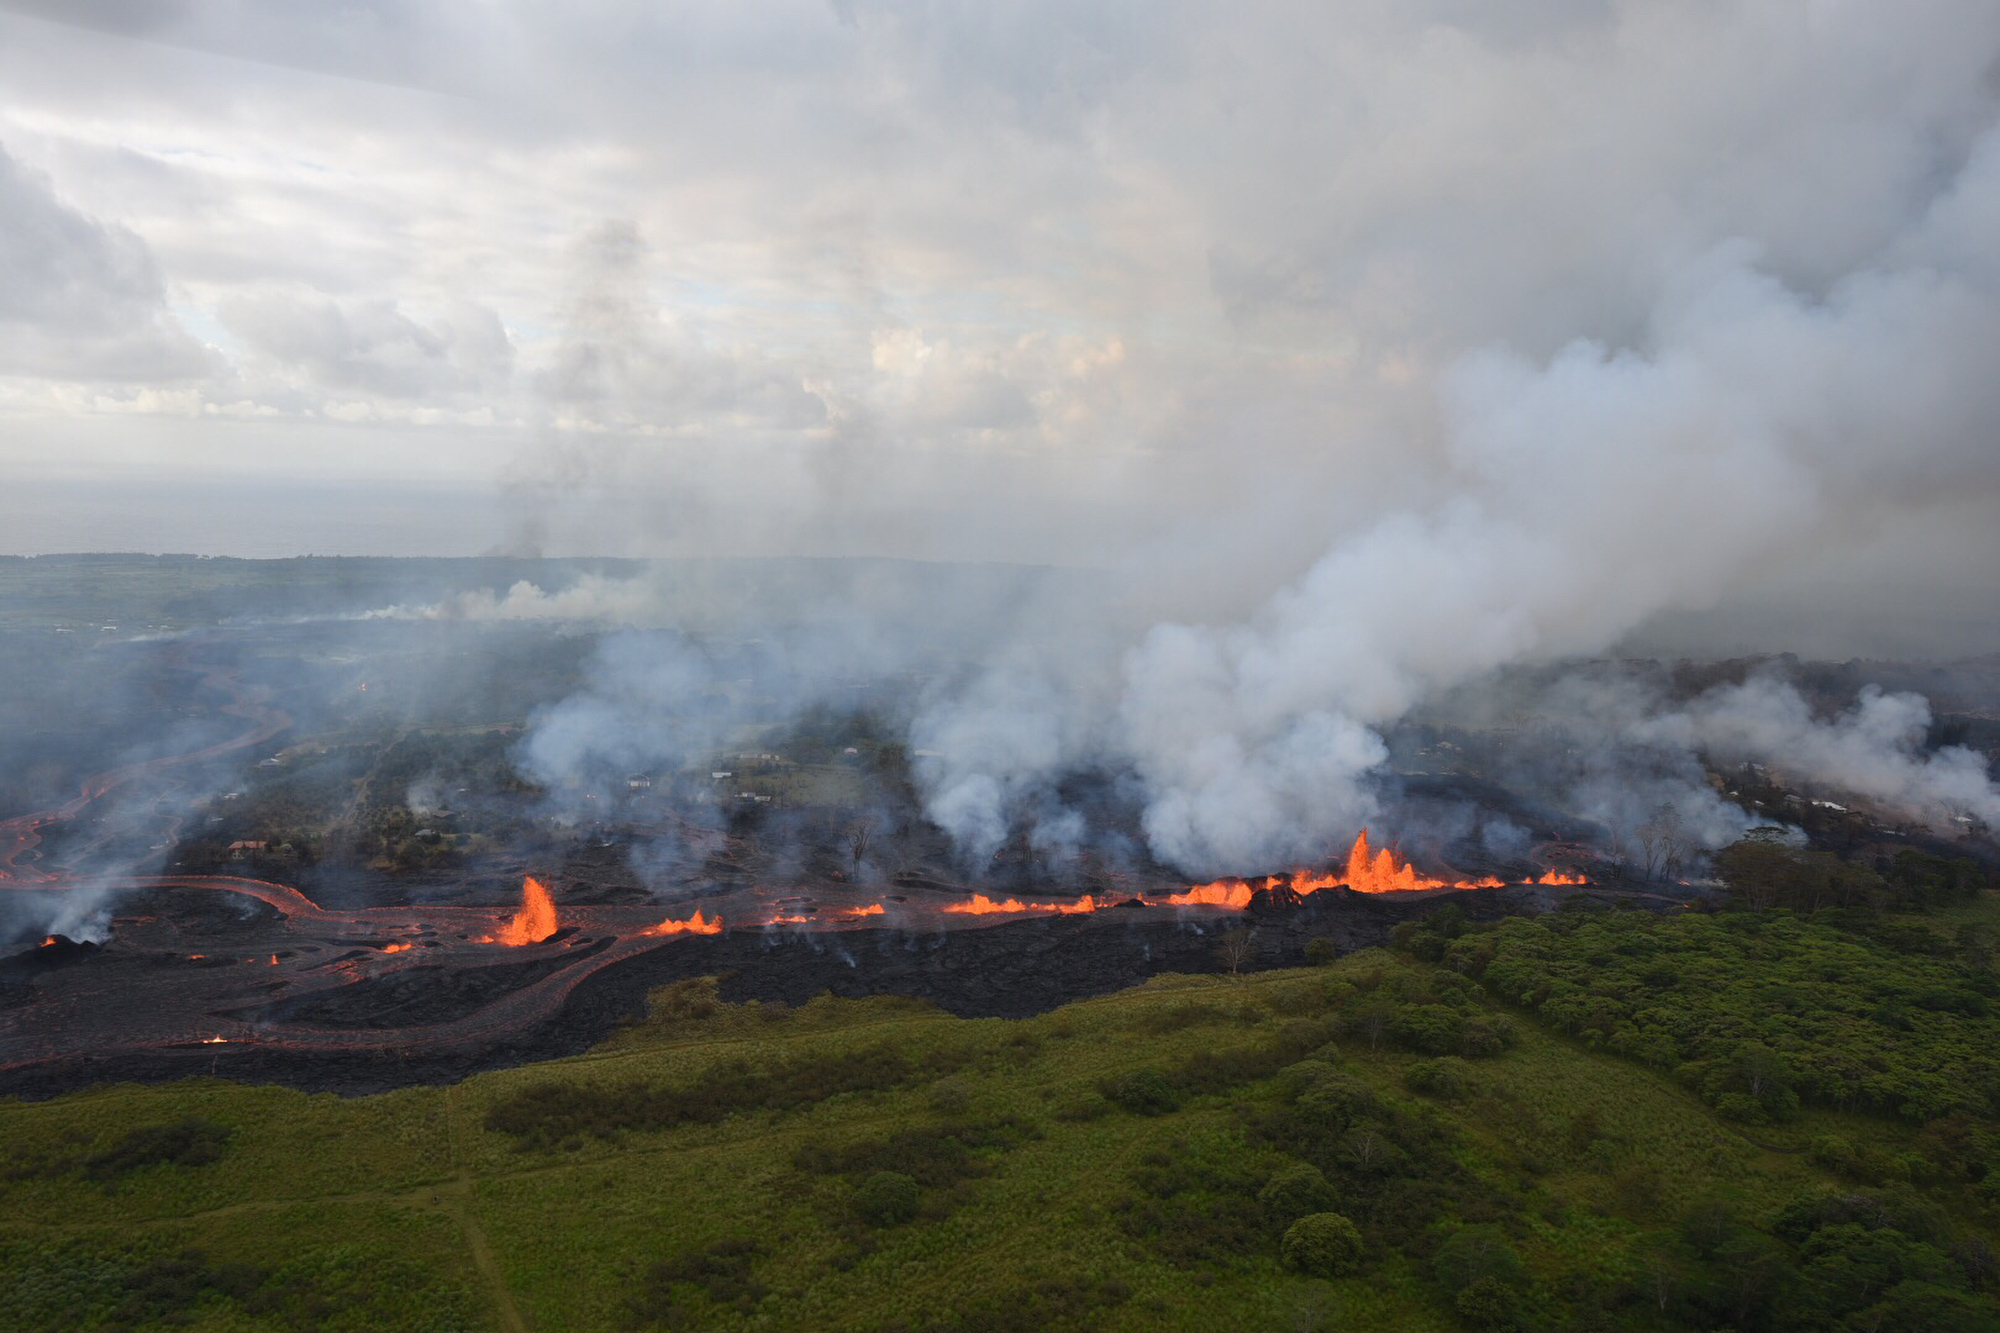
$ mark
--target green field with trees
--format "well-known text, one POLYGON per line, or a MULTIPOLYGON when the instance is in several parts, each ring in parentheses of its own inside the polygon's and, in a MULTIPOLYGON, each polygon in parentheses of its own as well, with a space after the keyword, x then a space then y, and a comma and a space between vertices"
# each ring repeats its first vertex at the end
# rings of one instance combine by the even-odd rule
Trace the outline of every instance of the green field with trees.
POLYGON ((1447 910, 1401 931, 1395 946, 1288 972, 1167 978, 1027 1020, 961 1020, 904 999, 725 1005, 707 980, 656 991, 650 1013, 583 1057, 479 1075, 457 1085, 349 1099, 205 1079, 0 1106, 0 1328, 427 1329, 1721 1329, 1982 1330, 1997 1327, 1999 1021, 1992 1015, 1994 895, 1975 889, 1910 913, 1895 904, 1650 913, 1589 907, 1480 925, 1447 910))

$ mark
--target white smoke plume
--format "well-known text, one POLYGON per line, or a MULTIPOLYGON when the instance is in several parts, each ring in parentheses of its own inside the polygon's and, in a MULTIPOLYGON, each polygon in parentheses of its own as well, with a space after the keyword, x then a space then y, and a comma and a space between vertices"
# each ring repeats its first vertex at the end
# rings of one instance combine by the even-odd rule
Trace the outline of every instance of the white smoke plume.
MULTIPOLYGON (((1513 667, 1602 653, 1664 614, 1702 609, 1780 573, 1936 526, 1984 552, 2000 529, 2000 109, 2000 9, 1964 0, 1881 7, 1636 3, 1527 5, 1505 20, 1459 4, 1339 7, 1324 18, 1224 22, 1199 6, 1172 6, 1137 28, 1108 18, 1085 34, 1048 12, 999 23, 1020 49, 941 15, 920 24, 866 3, 844 8, 863 50, 906 76, 910 116, 966 149, 1030 234, 998 236, 937 200, 930 140, 901 145, 920 159, 866 178, 879 243, 852 246, 855 328, 814 342, 789 371, 764 352, 717 383, 810 382, 824 412, 768 414, 726 438, 702 416, 718 397, 661 347, 649 309, 590 333, 593 421, 609 432, 652 421, 643 449, 606 450, 595 476, 606 488, 694 497, 672 539, 699 542, 746 530, 840 551, 975 549, 1110 566, 1105 614, 1051 624, 1031 597, 988 626, 980 670, 943 676, 910 729, 928 811, 977 863, 1017 830, 1050 847, 1079 837, 1057 787, 1083 768, 1132 775, 1152 852, 1191 874, 1265 870, 1326 852, 1379 810, 1384 729, 1424 701, 1513 667), (1044 24, 1093 54, 1059 90, 1027 59, 1044 24), (927 328, 885 289, 902 280, 935 296, 927 328), (956 296, 1011 265, 1041 276, 956 296), (962 311, 991 299, 1008 312, 984 330, 962 311)), ((1850 720, 1816 724, 1753 690, 1644 727, 1644 744, 1796 746, 1792 761, 1911 809, 1989 809, 1991 780, 1969 753, 1922 756, 1911 746, 1916 705, 1874 696, 1850 720)), ((645 583, 552 593, 527 588, 455 611, 484 616, 641 613, 645 583)), ((625 261, 635 293, 648 261, 636 231, 625 261)), ((1726 836, 1732 817, 1707 809, 1705 839, 1726 836)), ((602 741, 627 763, 638 727, 602 741)), ((1930 572, 1891 552, 1881 562, 1921 581, 1930 572)), ((586 735, 575 709, 544 723, 586 735)))
MULTIPOLYGON (((1158 855, 1194 873, 1323 849, 1368 813, 1363 778, 1383 757, 1372 732, 1428 696, 1512 664, 1601 651, 1660 611, 1704 604, 1786 548, 1860 521, 1885 493, 1935 498, 1958 486, 1993 486, 2000 389, 1980 349, 2000 340, 2000 256, 1959 250, 1965 209, 1980 209, 2000 237, 2000 135, 1989 135, 1958 181, 1880 259, 1815 296, 1788 288, 1740 245, 1709 252, 1668 284, 1635 349, 1576 342, 1542 364, 1497 350, 1468 356, 1444 380, 1441 399, 1444 494, 1427 504, 1394 509, 1338 538, 1319 561, 1239 626, 1156 626, 1126 654, 1112 752, 1128 757, 1150 787, 1146 827, 1158 855)), ((1056 735, 1047 710, 1017 707, 1023 688, 996 688, 947 704, 937 734, 1056 735)), ((1004 787, 969 809, 964 775, 934 789, 933 816, 972 840, 985 839, 1004 787)), ((1828 757, 1902 734, 1872 721, 1817 751, 1828 757)), ((1075 756, 1004 756, 1001 763, 1015 786, 1075 756)), ((1983 773, 1951 760, 1952 786, 1990 791, 1983 773)))
POLYGON ((1969 817, 2000 828, 2000 799, 1983 756, 1962 746, 1947 746, 1926 754, 1922 747, 1933 718, 1927 701, 1917 695, 1865 687, 1853 707, 1829 720, 1816 719, 1798 690, 1770 676, 1756 676, 1742 683, 1709 691, 1681 710, 1659 716, 1634 730, 1636 735, 1695 746, 1721 761, 1755 761, 1815 786, 1861 798, 1901 816, 1948 832, 1960 817, 1969 817))

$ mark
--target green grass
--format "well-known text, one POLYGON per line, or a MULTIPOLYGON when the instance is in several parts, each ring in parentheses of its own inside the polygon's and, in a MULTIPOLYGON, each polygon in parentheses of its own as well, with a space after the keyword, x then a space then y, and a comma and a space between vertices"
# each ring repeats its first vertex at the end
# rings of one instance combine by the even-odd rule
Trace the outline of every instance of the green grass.
MULTIPOLYGON (((1407 1092, 1405 1075, 1423 1058, 1353 1035, 1322 1045, 1364 988, 1423 983, 1440 970, 1376 951, 1321 969, 1229 978, 1168 977, 1026 1021, 962 1020, 896 999, 727 1006, 698 984, 661 991, 652 1015, 583 1057, 479 1075, 460 1084, 349 1100, 210 1080, 97 1090, 41 1103, 0 1103, 0 1329, 113 1327, 142 1265, 193 1248, 203 1257, 198 1296, 149 1314, 199 1328, 373 1327, 630 1328, 642 1310, 695 1327, 781 1329, 1090 1327, 1164 1329, 1462 1326, 1426 1265, 1454 1210, 1498 1209, 1532 1277, 1542 1316, 1567 1311, 1580 1276, 1609 1291, 1629 1279, 1640 1247, 1696 1203, 1720 1195, 1753 1220, 1837 1181, 1795 1148, 1800 1134, 1837 1121, 1814 1111, 1784 1134, 1733 1126, 1665 1075, 1515 1018, 1517 1041, 1505 1055, 1466 1062, 1464 1093, 1449 1101, 1407 1092), (1290 1064, 1300 1043, 1373 1092, 1390 1120, 1433 1145, 1411 1170, 1453 1184, 1439 1219, 1411 1219, 1410 1240, 1371 1244, 1363 1272, 1328 1282, 1290 1274, 1278 1263, 1279 1234, 1225 1178, 1264 1179, 1308 1144, 1275 1142, 1258 1126, 1286 1107, 1288 1071, 1218 1087, 1215 1055, 1283 1049, 1290 1064), (588 1092, 638 1083, 685 1088, 731 1060, 762 1070, 794 1069, 889 1046, 912 1071, 886 1085, 665 1128, 582 1135, 547 1151, 487 1127, 493 1109, 554 1080, 588 1092), (141 1131, 195 1119, 228 1128, 219 1161, 139 1165, 99 1181, 81 1164, 141 1131), (1121 1223, 1150 1180, 1171 1178, 1157 1206, 1180 1217, 1252 1216, 1247 1239, 1211 1253, 1203 1224, 1150 1236, 1121 1223), (926 1182, 915 1221, 872 1227, 855 1213, 860 1177, 886 1165, 926 1182), (1154 1115, 1119 1110, 1103 1093, 1142 1069, 1181 1081, 1178 1110, 1154 1115), (263 1295, 230 1296, 227 1265, 258 1271, 263 1295), (374 1304, 340 1304, 379 1272, 374 1304), (952 1134, 975 1146, 934 1154, 952 1134)), ((1906 1128, 1847 1116, 1840 1129, 1907 1136, 1906 1128)), ((1628 1303, 1611 1327, 1653 1327, 1628 1303)))

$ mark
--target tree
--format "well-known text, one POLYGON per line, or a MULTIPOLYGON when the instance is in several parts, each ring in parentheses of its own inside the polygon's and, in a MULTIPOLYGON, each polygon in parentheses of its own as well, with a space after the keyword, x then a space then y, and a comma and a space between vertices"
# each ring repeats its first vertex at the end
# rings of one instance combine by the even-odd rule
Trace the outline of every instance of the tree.
POLYGON ((1341 1154, 1360 1173, 1364 1175, 1386 1171, 1393 1163, 1396 1153, 1394 1146, 1386 1137, 1374 1129, 1364 1126, 1350 1132, 1341 1139, 1341 1154))
POLYGON ((1782 1121, 1794 1118, 1799 1110, 1799 1099, 1793 1087, 1793 1074, 1786 1062, 1778 1053, 1758 1042, 1745 1042, 1738 1046, 1720 1070, 1720 1078, 1711 1083, 1710 1092, 1719 1108, 1725 1109, 1731 1094, 1740 1095, 1760 1115, 1782 1121))
POLYGON ((1254 937, 1252 932, 1239 928, 1227 932, 1217 946, 1217 957, 1228 967, 1232 976, 1239 976, 1242 965, 1250 960, 1254 952, 1253 945, 1254 937))
POLYGON ((1475 1328, 1495 1333, 1520 1328, 1522 1321, 1520 1294, 1515 1288, 1495 1278, 1487 1277, 1475 1280, 1458 1292, 1453 1303, 1455 1311, 1475 1328))
POLYGON ((1668 801, 1656 808, 1647 821, 1634 831, 1643 855, 1643 874, 1646 879, 1674 877, 1690 854, 1692 843, 1686 832, 1677 806, 1668 801))
POLYGON ((1288 1221, 1330 1209, 1337 1200, 1333 1188, 1319 1169, 1304 1161, 1295 1161, 1274 1174, 1260 1190, 1258 1198, 1275 1218, 1288 1221))
POLYGON ((1392 1002, 1380 997, 1373 997, 1350 1010, 1343 1021, 1348 1030, 1367 1036, 1372 1050, 1377 1049, 1382 1036, 1386 1034, 1398 1016, 1399 1008, 1392 1002))
POLYGON ((1688 1266, 1683 1256, 1670 1245, 1654 1245, 1646 1250, 1641 1259, 1640 1267, 1643 1291, 1658 1313, 1664 1315, 1679 1298, 1687 1282, 1688 1266))
POLYGON ((851 878, 855 881, 859 882, 861 869, 873 834, 873 821, 865 816, 856 821, 849 831, 848 844, 851 878))
POLYGON ((1441 1284, 1455 1295, 1476 1283, 1490 1280, 1513 1288, 1525 1285, 1527 1278, 1525 1267, 1498 1227, 1488 1224, 1464 1225, 1443 1243, 1433 1261, 1433 1270, 1441 1284))
POLYGON ((1281 1245, 1281 1255, 1286 1266, 1306 1275, 1331 1278, 1351 1271, 1358 1263, 1364 1248, 1361 1235, 1351 1220, 1338 1213, 1322 1212, 1308 1215, 1293 1223, 1285 1232, 1281 1245))

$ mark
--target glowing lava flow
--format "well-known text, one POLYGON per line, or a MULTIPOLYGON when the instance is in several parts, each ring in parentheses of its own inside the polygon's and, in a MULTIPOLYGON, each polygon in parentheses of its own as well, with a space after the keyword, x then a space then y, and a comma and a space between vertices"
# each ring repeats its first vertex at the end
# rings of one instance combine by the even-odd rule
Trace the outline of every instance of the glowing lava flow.
POLYGON ((522 906, 509 923, 493 936, 483 937, 479 942, 519 946, 537 943, 555 933, 559 925, 554 903, 546 887, 533 876, 524 878, 522 906))
POLYGON ((1589 883, 1587 877, 1579 873, 1566 873, 1552 870, 1539 877, 1532 882, 1539 885, 1566 886, 1580 886, 1589 883))
MULTIPOLYGON (((1462 880, 1436 878, 1420 874, 1391 848, 1372 849, 1365 829, 1355 838, 1341 870, 1328 872, 1296 871, 1287 876, 1273 876, 1255 881, 1231 878, 1194 886, 1164 900, 1172 906, 1212 906, 1241 909, 1248 906, 1255 891, 1285 888, 1301 896, 1341 885, 1355 892, 1379 894, 1448 889, 1480 889, 1501 887, 1505 881, 1492 877, 1462 880)), ((1541 882, 1583 882, 1545 879, 1541 882)))
POLYGON ((636 933, 641 936, 671 936, 684 934, 703 935, 713 935, 721 933, 724 927, 720 918, 706 918, 699 909, 688 920, 664 920, 653 926, 636 933))
POLYGON ((1073 902, 1029 902, 1016 898, 995 900, 982 893, 967 900, 946 905, 942 911, 952 914, 977 915, 1015 914, 1024 913, 1085 914, 1105 909, 1114 905, 1110 900, 1100 901, 1088 895, 1073 902))

